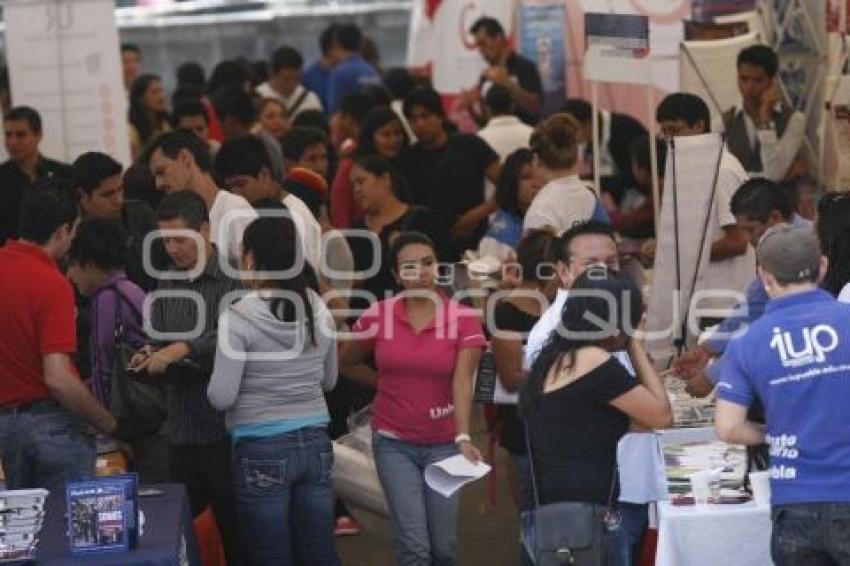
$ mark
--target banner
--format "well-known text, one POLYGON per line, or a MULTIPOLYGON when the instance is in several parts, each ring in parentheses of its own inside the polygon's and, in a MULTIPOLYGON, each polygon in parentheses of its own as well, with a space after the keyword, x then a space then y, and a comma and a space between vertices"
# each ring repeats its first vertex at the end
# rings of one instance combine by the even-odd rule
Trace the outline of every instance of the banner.
POLYGON ((704 273, 708 265, 713 235, 704 233, 711 228, 711 222, 706 223, 706 216, 714 213, 717 197, 712 202, 711 188, 723 142, 718 134, 704 134, 694 136, 676 137, 668 149, 660 222, 657 232, 657 246, 646 320, 646 347, 651 357, 662 366, 677 353, 675 345, 679 339, 691 346, 696 336, 689 319, 694 314, 689 308, 692 296, 697 289, 698 275, 704 273))
POLYGON ((479 53, 469 32, 471 25, 479 18, 486 15, 498 19, 509 36, 512 28, 513 0, 415 0, 412 5, 410 32, 408 46, 408 66, 416 68, 430 68, 434 89, 445 95, 457 94, 475 87, 486 64, 479 53))
POLYGON ((723 112, 733 106, 740 104, 740 94, 737 81, 737 70, 734 63, 739 52, 746 47, 758 43, 758 33, 748 33, 748 34, 727 39, 720 39, 704 41, 690 41, 682 43, 680 57, 680 74, 681 90, 701 97, 709 107, 712 121, 718 120, 723 112))
MULTIPOLYGON (((644 15, 649 18, 650 58, 653 100, 660 101, 667 92, 679 91, 678 48, 683 38, 682 20, 691 17, 691 0, 632 0, 617 2, 606 0, 565 0, 568 16, 567 43, 567 90, 570 96, 590 99, 590 84, 585 82, 584 47, 584 13, 608 13, 644 15)), ((626 113, 640 120, 647 126, 655 120, 654 112, 648 110, 646 86, 626 84, 618 85, 606 84, 599 88, 600 108, 626 113)))
POLYGON ((649 28, 649 18, 644 15, 610 14, 605 13, 585 13, 585 48, 584 69, 585 79, 601 82, 615 82, 631 84, 651 84, 649 28))
POLYGON ((40 150, 48 157, 69 162, 87 151, 103 151, 127 166, 131 164, 128 132, 127 97, 123 83, 118 34, 114 17, 113 0, 19 0, 4 3, 5 36, 13 104, 32 106, 41 114, 44 134, 40 150))
POLYGON ((560 110, 567 95, 566 82, 566 44, 565 40, 566 20, 566 9, 563 0, 524 0, 519 9, 518 36, 518 52, 535 62, 542 80, 544 92, 543 113, 545 115, 560 110))

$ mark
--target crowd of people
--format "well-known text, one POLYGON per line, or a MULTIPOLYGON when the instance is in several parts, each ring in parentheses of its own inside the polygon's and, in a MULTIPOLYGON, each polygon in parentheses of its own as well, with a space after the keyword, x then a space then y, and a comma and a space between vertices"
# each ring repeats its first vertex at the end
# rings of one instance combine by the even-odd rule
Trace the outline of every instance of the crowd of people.
MULTIPOLYGON (((601 194, 593 189, 592 108, 585 100, 566 99, 561 112, 542 117, 542 85, 535 64, 515 51, 498 21, 484 17, 469 29, 487 66, 477 86, 459 101, 483 127, 476 134, 462 132, 449 120, 440 94, 406 69, 381 70, 363 54, 364 36, 352 23, 332 24, 320 35, 321 58, 306 67, 299 51, 284 45, 259 64, 239 59, 220 62, 208 77, 198 63, 181 64, 171 98, 133 45, 122 47, 134 162, 126 169, 104 153, 88 152, 67 165, 39 153, 43 131, 38 111, 20 99, 3 114, 8 160, 0 168, 0 447, 9 488, 44 487, 61 494, 64 482, 94 473, 95 435, 118 442, 143 483, 169 481, 185 484, 195 516, 211 505, 229 564, 339 564, 333 535, 358 532, 358 526, 332 492, 333 440, 346 432, 347 418, 371 403, 372 452, 391 518, 395 555, 400 566, 455 563, 459 496, 444 497, 425 485, 425 467, 455 454, 477 463, 483 457, 471 438, 474 378, 486 350, 506 390, 520 391, 519 405, 498 408, 500 444, 509 452, 523 539, 521 563, 532 563, 546 552, 534 538, 535 509, 559 502, 579 503, 594 540, 570 550, 579 565, 604 553, 612 564, 635 564, 649 520, 649 505, 667 497, 656 429, 671 427, 673 410, 661 379, 634 329, 639 326, 655 234, 650 144, 657 143, 658 172, 663 176, 666 146, 629 115, 600 112, 601 194), (468 255, 495 259, 501 288, 481 309, 457 297, 459 260, 468 255)), ((782 104, 775 86, 776 55, 767 47, 750 47, 737 60, 743 105, 722 115, 727 142, 720 161, 708 235, 713 241, 703 287, 746 293, 745 305, 725 319, 712 337, 673 363, 692 395, 718 393, 717 430, 721 438, 754 446, 750 464, 774 470, 774 534, 793 530, 807 545, 774 536, 776 564, 849 563, 847 540, 819 535, 847 518, 850 439, 840 401, 848 392, 847 314, 835 301, 850 296, 850 219, 844 194, 823 195, 814 227, 799 175, 800 116, 782 104), (807 369, 828 365, 832 379, 803 379, 807 369)), ((655 115, 662 137, 701 135, 712 130, 709 108, 697 95, 673 92, 662 100, 655 115)))

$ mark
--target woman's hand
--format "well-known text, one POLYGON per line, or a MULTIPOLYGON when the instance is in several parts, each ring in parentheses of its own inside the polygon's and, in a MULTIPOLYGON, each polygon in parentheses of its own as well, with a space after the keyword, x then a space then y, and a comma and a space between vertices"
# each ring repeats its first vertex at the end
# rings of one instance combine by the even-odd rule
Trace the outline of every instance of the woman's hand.
POLYGON ((482 459, 480 451, 477 448, 471 441, 463 441, 458 444, 459 451, 471 462, 475 464, 479 463, 482 459))

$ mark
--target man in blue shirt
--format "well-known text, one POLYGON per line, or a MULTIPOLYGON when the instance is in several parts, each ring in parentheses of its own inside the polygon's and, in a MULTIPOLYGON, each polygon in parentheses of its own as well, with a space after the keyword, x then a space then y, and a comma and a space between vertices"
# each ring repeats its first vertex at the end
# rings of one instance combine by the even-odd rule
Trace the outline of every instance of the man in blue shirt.
MULTIPOLYGON (((744 330, 762 315, 769 299, 760 280, 756 278, 746 289, 746 302, 739 305, 731 315, 726 318, 703 344, 679 357, 674 363, 676 374, 687 381, 686 389, 692 395, 702 397, 710 394, 717 382, 723 354, 731 338, 744 330), (718 357, 717 363, 708 366, 709 361, 718 357)), ((767 230, 781 223, 792 223, 793 213, 792 204, 786 193, 775 183, 764 178, 754 178, 743 184, 733 195, 730 206, 738 227, 746 233, 753 247, 757 247, 760 239, 767 230)))
POLYGON ((304 70, 301 77, 302 84, 310 91, 315 93, 319 98, 324 109, 328 109, 328 84, 331 72, 336 62, 333 57, 332 45, 333 35, 336 29, 336 24, 331 24, 322 31, 319 41, 321 53, 320 57, 306 68, 304 70))
POLYGON ((850 395, 850 350, 844 343, 850 339, 850 305, 837 303, 832 295, 816 287, 828 265, 813 234, 788 226, 776 226, 763 235, 757 253, 759 274, 770 300, 762 317, 751 326, 745 335, 729 343, 718 389, 715 427, 719 438, 727 442, 750 445, 766 442, 770 445, 770 476, 773 531, 771 553, 776 566, 808 564, 829 565, 850 564, 850 537, 846 528, 850 521, 850 429, 845 404, 850 395), (747 408, 757 399, 765 408, 766 426, 747 421, 747 408))
POLYGON ((327 90, 327 115, 332 115, 336 112, 343 97, 371 85, 381 85, 382 81, 377 71, 364 60, 360 52, 362 37, 360 29, 355 24, 342 24, 337 26, 333 33, 332 45, 333 59, 339 62, 330 73, 327 90))

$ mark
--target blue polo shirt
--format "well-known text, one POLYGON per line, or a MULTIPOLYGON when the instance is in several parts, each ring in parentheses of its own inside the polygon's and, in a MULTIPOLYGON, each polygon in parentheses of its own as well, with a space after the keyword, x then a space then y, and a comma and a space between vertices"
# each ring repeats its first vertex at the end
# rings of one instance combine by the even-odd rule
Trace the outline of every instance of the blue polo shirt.
POLYGON ((831 294, 821 290, 812 290, 772 300, 767 305, 765 314, 753 324, 745 335, 729 343, 718 389, 719 399, 747 407, 758 397, 765 409, 768 442, 770 446, 770 468, 773 505, 826 502, 850 502, 850 413, 847 408, 850 397, 850 305, 837 302, 831 294))
POLYGON ((382 84, 380 76, 374 68, 370 65, 359 55, 353 55, 336 66, 331 72, 328 80, 327 95, 328 102, 327 115, 332 115, 338 110, 341 100, 348 94, 358 91, 367 86, 382 84))
POLYGON ((302 71, 301 81, 304 87, 318 96, 324 109, 329 108, 328 99, 328 83, 331 71, 322 64, 321 60, 317 60, 302 71))

